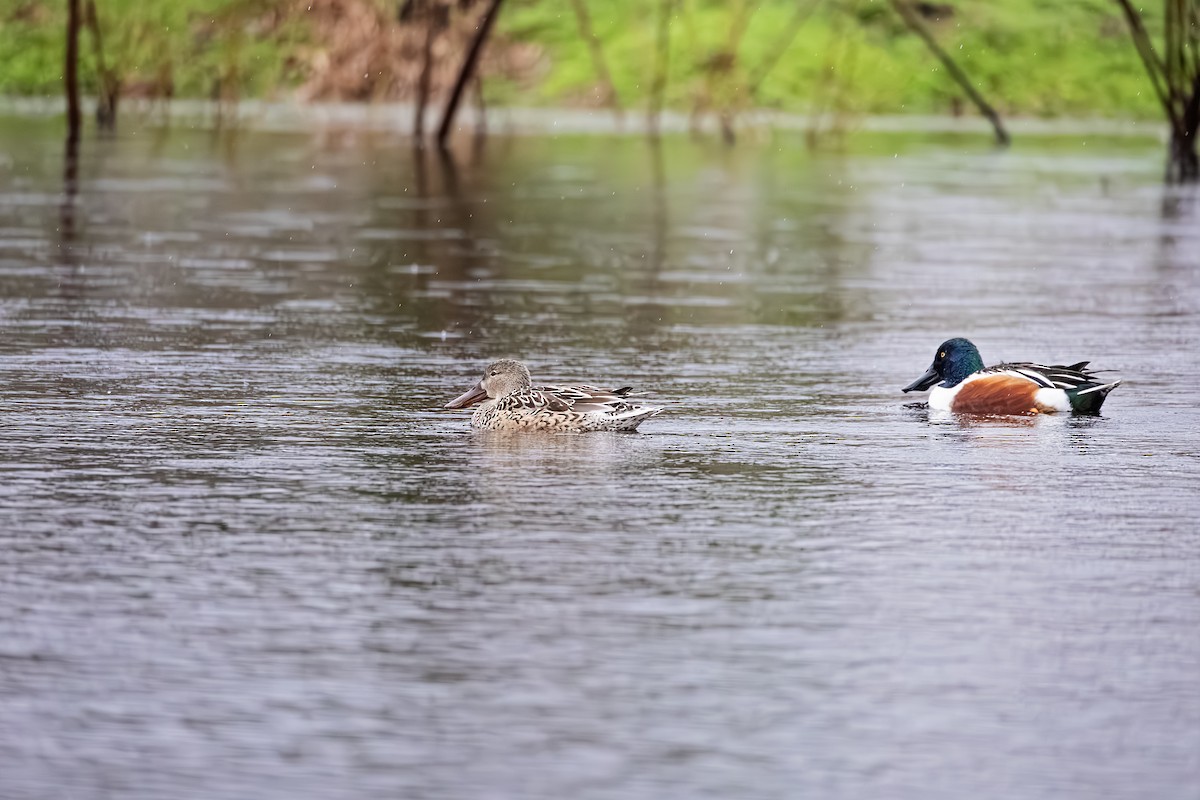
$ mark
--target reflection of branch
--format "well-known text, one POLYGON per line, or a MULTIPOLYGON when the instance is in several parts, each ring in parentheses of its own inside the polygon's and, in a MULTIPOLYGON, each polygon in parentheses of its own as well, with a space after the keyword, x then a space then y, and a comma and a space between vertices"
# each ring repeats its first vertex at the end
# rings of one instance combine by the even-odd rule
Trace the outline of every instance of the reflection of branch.
POLYGON ((655 138, 649 142, 651 165, 651 176, 653 183, 653 190, 651 195, 653 206, 651 218, 651 224, 653 228, 653 255, 650 266, 654 274, 658 274, 665 265, 669 222, 669 213, 667 201, 666 180, 661 140, 655 138))
POLYGON ((979 110, 993 125, 997 141, 1001 145, 1009 145, 1010 139, 997 113, 975 88, 965 73, 938 44, 929 30, 905 0, 889 0, 892 6, 908 26, 926 45, 941 62, 951 77, 964 91, 979 110))
POLYGON ((648 133, 652 136, 658 136, 658 126, 667 79, 667 73, 669 65, 670 19, 673 4, 671 0, 661 0, 659 12, 655 54, 655 69, 652 81, 647 121, 648 133))
POLYGON ((78 189, 78 138, 73 141, 69 139, 67 145, 64 163, 64 172, 63 176, 64 190, 62 201, 59 208, 59 215, 60 219, 59 232, 61 243, 69 245, 75 238, 76 208, 78 189))
POLYGON ((584 0, 571 0, 575 12, 580 33, 588 47, 593 66, 604 93, 604 102, 612 109, 619 119, 623 116, 623 109, 609 71, 600 42, 594 31, 584 0))
POLYGON ((443 190, 450 201, 451 206, 457 213, 461 227, 465 233, 469 233, 471 215, 465 210, 460 184, 458 168, 452 153, 444 148, 440 148, 437 153, 437 162, 440 169, 443 190))
POLYGON ((477 74, 474 79, 473 84, 473 93, 476 104, 476 121, 474 142, 477 148, 481 147, 487 136, 487 116, 486 118, 487 107, 483 89, 482 77, 477 74))

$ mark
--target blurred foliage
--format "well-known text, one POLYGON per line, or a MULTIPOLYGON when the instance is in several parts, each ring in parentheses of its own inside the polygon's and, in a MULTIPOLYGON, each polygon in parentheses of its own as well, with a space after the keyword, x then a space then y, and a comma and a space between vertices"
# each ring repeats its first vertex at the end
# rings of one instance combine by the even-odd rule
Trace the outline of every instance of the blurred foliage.
MULTIPOLYGON (((667 105, 685 111, 706 105, 742 109, 753 106, 799 111, 834 107, 848 113, 943 113, 961 106, 958 92, 920 41, 910 34, 885 0, 674 0, 667 105), (746 84, 778 46, 798 7, 814 7, 781 58, 751 97, 746 84), (751 11, 745 33, 732 49, 729 40, 735 14, 743 7, 751 11)), ((1075 0, 1067 4, 1034 0, 947 0, 924 4, 932 31, 1002 114, 1153 116, 1159 112, 1116 5, 1110 0, 1075 0)), ((322 34, 305 20, 304 2, 261 0, 95 0, 104 30, 107 57, 129 85, 161 83, 168 75, 176 97, 212 97, 217 90, 240 97, 268 97, 292 90, 306 79, 322 34)), ((487 76, 486 91, 490 101, 520 104, 596 104, 596 76, 570 4, 564 0, 507 0, 500 17, 495 47, 517 44, 537 47, 537 66, 520 79, 487 76)), ((0 0, 0 94, 50 95, 60 93, 65 0, 0 0)), ((653 63, 654 19, 661 0, 585 0, 621 102, 630 110, 644 106, 653 63)), ((96 92, 91 45, 85 34, 81 49, 84 91, 96 92)), ((370 0, 394 19, 403 3, 370 0)))
MULTIPOLYGON (((288 4, 263 0, 94 0, 103 32, 105 56, 134 94, 151 92, 166 79, 171 82, 174 96, 209 97, 220 91, 219 83, 243 96, 263 96, 300 78, 296 55, 310 39, 308 30, 283 12, 288 4)), ((14 95, 50 95, 61 93, 62 58, 67 3, 38 0, 6 0, 0 4, 0 93, 14 95)), ((92 41, 85 30, 81 34, 81 88, 92 95, 98 89, 92 41)))
MULTIPOLYGON (((951 14, 928 21, 936 36, 1001 112, 1035 115, 1082 114, 1153 116, 1158 112, 1117 6, 1110 0, 1074 0, 1068 4, 1038 0, 961 0, 927 5, 949 7, 951 14)), ((850 110, 865 112, 946 112, 960 95, 921 42, 909 33, 885 0, 765 0, 757 4, 737 53, 735 84, 764 61, 789 23, 797 3, 817 5, 776 67, 770 72, 757 93, 755 106, 806 111, 822 84, 834 83, 850 110)), ((517 0, 507 7, 501 28, 512 37, 541 42, 552 67, 535 91, 540 102, 557 102, 585 97, 594 78, 567 4, 537 0, 517 0)), ((668 105, 686 109, 693 104, 704 80, 704 64, 725 47, 737 3, 726 0, 675 0, 668 105)), ((594 28, 603 43, 619 96, 633 103, 646 95, 651 60, 653 0, 590 0, 594 28)))

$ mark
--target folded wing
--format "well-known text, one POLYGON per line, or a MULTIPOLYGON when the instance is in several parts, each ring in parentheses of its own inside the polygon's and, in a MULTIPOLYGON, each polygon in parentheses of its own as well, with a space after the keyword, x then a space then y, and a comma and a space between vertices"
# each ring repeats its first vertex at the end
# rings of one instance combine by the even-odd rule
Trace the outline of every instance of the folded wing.
POLYGON ((633 394, 632 387, 623 387, 615 389, 602 388, 589 385, 574 385, 570 386, 540 386, 537 391, 553 399, 566 404, 573 411, 580 413, 592 412, 609 414, 628 412, 638 407, 632 404, 625 399, 633 394))
POLYGON ((1045 365, 1028 362, 1019 362, 999 364, 985 369, 985 373, 1005 373, 1025 378, 1035 383, 1041 388, 1057 388, 1066 391, 1102 385, 1103 381, 1097 380, 1095 372, 1087 369, 1088 360, 1070 365, 1045 365))

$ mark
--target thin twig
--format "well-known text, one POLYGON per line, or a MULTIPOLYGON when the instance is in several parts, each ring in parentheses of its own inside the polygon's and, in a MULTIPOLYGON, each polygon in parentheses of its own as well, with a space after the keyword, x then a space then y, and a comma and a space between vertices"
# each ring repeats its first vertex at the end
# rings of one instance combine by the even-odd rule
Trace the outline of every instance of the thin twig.
POLYGON ((647 126, 649 135, 655 138, 658 134, 658 127, 667 81, 670 53, 670 25, 673 0, 660 0, 659 15, 656 39, 654 76, 652 80, 647 117, 647 126))
POLYGON ((767 56, 748 80, 747 97, 755 98, 763 82, 779 63, 793 42, 799 31, 820 5, 823 0, 816 0, 808 6, 797 5, 783 33, 777 40, 774 46, 767 56))

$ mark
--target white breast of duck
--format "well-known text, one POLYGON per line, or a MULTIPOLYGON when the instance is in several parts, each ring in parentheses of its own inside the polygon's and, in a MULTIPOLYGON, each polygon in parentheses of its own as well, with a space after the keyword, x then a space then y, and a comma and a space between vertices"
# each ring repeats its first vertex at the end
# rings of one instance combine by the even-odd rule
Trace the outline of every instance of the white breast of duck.
POLYGON ((929 391, 928 404, 930 409, 947 411, 955 410, 955 401, 966 387, 968 395, 974 393, 982 384, 970 385, 975 382, 984 381, 989 385, 995 384, 998 388, 1006 388, 1011 397, 1011 384, 1006 383, 1000 387, 1000 381, 1006 378, 1021 382, 1017 394, 1008 404, 1013 402, 1021 407, 1022 412, 1036 411, 1040 413, 1070 412, 1072 408, 1066 391, 1058 387, 1050 388, 1022 372, 1015 370, 989 370, 975 374, 952 386, 936 385, 929 391))

